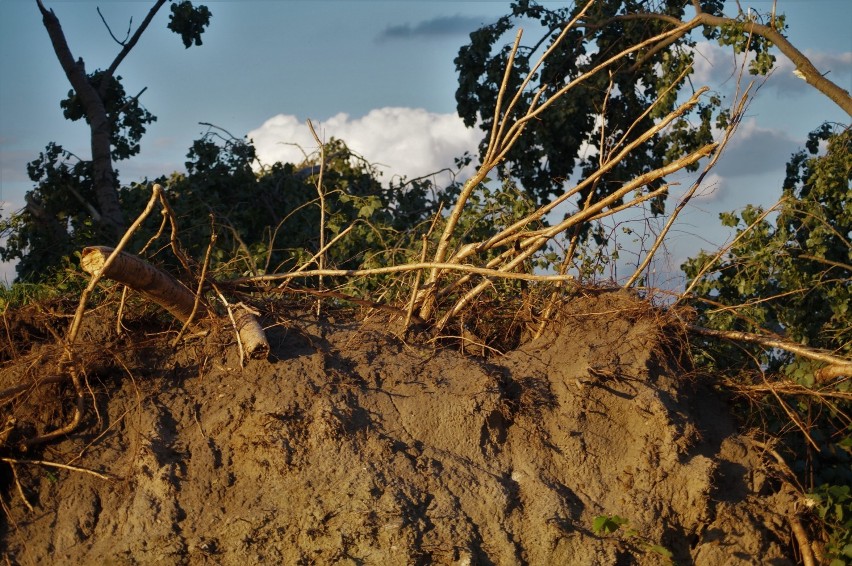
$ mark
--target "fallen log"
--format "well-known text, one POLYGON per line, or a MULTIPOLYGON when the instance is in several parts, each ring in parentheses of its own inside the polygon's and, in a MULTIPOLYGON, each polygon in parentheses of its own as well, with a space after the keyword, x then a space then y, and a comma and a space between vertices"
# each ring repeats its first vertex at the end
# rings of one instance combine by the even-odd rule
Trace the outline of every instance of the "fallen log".
POLYGON ((239 313, 235 315, 235 326, 246 354, 253 359, 265 359, 269 356, 270 347, 264 331, 256 316, 250 311, 243 307, 239 313))
MULTIPOLYGON (((121 251, 113 262, 102 272, 107 259, 114 249, 106 246, 93 246, 82 249, 81 268, 91 275, 99 275, 116 281, 140 293, 147 299, 167 310, 170 314, 183 323, 191 320, 201 320, 211 315, 206 306, 200 303, 196 305, 196 295, 170 274, 134 255, 121 251)), ((243 347, 250 358, 258 359, 267 357, 270 349, 265 333, 253 313, 243 309, 234 322, 243 347)), ((198 327, 200 323, 194 322, 194 327, 198 327)))
MULTIPOLYGON (((105 272, 101 273, 107 258, 113 252, 113 248, 105 246, 84 247, 81 258, 81 268, 90 275, 100 275, 126 285, 162 307, 184 324, 189 319, 195 304, 195 295, 170 274, 129 253, 121 251, 105 272)), ((199 305, 197 315, 204 316, 207 312, 203 305, 199 305)))

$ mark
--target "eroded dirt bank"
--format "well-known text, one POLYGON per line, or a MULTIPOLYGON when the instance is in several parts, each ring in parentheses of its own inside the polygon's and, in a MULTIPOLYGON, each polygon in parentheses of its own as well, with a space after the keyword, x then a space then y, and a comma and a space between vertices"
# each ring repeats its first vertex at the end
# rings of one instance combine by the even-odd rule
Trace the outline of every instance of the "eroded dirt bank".
MULTIPOLYGON (((401 341, 387 321, 288 319, 268 329, 274 353, 269 361, 250 361, 242 370, 228 331, 170 350, 166 337, 146 336, 140 329, 120 339, 103 323, 90 328, 87 339, 111 354, 88 374, 100 416, 90 409, 85 432, 45 448, 38 458, 106 472, 118 478, 109 482, 85 473, 30 465, 15 467, 32 513, 18 494, 8 465, 3 468, 5 514, 0 547, 11 564, 532 564, 667 564, 655 544, 672 552, 676 564, 793 564, 785 558, 789 542, 783 514, 791 503, 767 474, 759 450, 736 432, 729 408, 713 391, 690 378, 672 360, 678 340, 650 306, 622 294, 608 293, 574 300, 551 333, 506 354, 485 361, 435 347, 424 338, 401 341), (592 524, 601 515, 616 515, 630 521, 613 535, 596 535, 592 524)), ((0 372, 0 387, 51 372, 47 358, 59 346, 39 343, 0 372)), ((59 424, 66 417, 47 401, 67 388, 51 384, 7 407, 22 422, 36 418, 59 424)))

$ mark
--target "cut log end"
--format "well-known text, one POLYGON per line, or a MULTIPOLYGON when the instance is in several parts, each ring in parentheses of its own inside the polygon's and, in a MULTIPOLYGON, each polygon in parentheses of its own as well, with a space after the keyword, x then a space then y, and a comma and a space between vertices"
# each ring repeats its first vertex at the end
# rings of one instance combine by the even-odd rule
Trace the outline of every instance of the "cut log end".
POLYGON ((246 310, 242 310, 241 312, 235 315, 235 319, 240 338, 246 353, 251 359, 267 359, 270 351, 270 346, 264 331, 254 314, 246 310))
MULTIPOLYGON (((114 249, 104 246, 85 247, 81 256, 81 268, 91 275, 105 277, 126 285, 167 310, 176 318, 185 323, 190 317, 196 305, 195 294, 166 272, 131 254, 120 252, 108 266, 107 262, 114 249)), ((243 308, 235 317, 236 327, 245 352, 251 359, 266 359, 270 351, 270 347, 264 331, 254 314, 243 308)), ((197 311, 197 315, 206 316, 208 312, 201 303, 197 311)))

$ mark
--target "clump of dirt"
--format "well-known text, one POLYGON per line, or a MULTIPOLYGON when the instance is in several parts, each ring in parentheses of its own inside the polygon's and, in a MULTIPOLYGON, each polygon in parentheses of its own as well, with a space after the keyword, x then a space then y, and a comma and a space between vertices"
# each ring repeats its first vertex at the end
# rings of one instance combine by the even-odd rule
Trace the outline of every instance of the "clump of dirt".
MULTIPOLYGON (((508 353, 480 359, 435 346, 426 336, 400 339, 392 321, 302 315, 267 321, 273 356, 241 366, 227 329, 171 350, 167 335, 149 335, 141 325, 118 337, 108 316, 90 318, 85 341, 99 347, 101 359, 87 374, 94 398, 80 433, 44 448, 38 459, 111 474, 109 481, 81 471, 26 464, 4 465, 4 520, 0 541, 7 563, 144 564, 666 564, 668 552, 677 564, 791 564, 784 514, 791 502, 768 473, 758 450, 737 432, 727 404, 717 393, 679 368, 677 334, 649 304, 621 293, 604 293, 573 299, 549 333, 508 353)), ((70 410, 68 384, 53 384, 31 391, 13 405, 20 430, 62 425, 70 410)), ((0 388, 51 374, 47 353, 61 347, 56 343, 35 346, 1 370, 0 388)))

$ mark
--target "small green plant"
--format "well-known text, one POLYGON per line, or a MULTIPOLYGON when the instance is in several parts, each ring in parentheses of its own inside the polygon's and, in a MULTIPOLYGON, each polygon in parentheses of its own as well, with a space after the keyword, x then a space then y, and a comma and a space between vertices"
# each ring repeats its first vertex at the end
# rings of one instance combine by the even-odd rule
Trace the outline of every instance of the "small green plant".
POLYGON ((827 530, 826 557, 830 559, 829 566, 844 566, 852 563, 852 495, 850 485, 822 485, 815 492, 808 494, 808 499, 814 503, 814 509, 827 530))
POLYGON ((629 520, 617 515, 600 515, 595 518, 593 524, 593 530, 597 535, 607 534, 611 534, 619 530, 621 526, 628 524, 629 520))
POLYGON ((669 564, 673 564, 672 560, 673 554, 667 547, 654 543, 649 539, 645 537, 637 530, 629 526, 629 519, 616 515, 607 515, 596 516, 593 521, 592 530, 598 535, 610 535, 620 531, 623 526, 622 536, 626 539, 631 539, 637 542, 641 549, 647 552, 652 552, 662 557, 667 560, 669 564))

